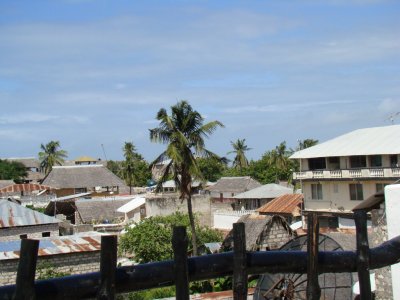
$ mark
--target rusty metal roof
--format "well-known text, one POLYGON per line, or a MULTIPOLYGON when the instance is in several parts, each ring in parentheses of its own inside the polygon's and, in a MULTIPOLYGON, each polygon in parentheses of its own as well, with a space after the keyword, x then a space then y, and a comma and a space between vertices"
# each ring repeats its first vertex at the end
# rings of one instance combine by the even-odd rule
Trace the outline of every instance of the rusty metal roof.
MULTIPOLYGON (((52 255, 74 253, 87 252, 100 251, 101 245, 101 233, 94 232, 90 233, 86 232, 84 234, 78 235, 65 236, 61 237, 45 238, 40 239, 38 254, 38 256, 47 256, 52 255)), ((21 241, 0 242, 0 260, 14 259, 18 259, 20 256, 20 245, 21 241)))
POLYGON ((291 215, 298 214, 299 206, 303 200, 303 194, 286 194, 276 198, 256 210, 260 213, 277 214, 289 214, 291 215))
POLYGON ((0 200, 0 228, 12 227, 21 226, 27 226, 57 223, 61 222, 61 221, 53 217, 48 216, 42 213, 33 210, 12 202, 5 200, 0 200))

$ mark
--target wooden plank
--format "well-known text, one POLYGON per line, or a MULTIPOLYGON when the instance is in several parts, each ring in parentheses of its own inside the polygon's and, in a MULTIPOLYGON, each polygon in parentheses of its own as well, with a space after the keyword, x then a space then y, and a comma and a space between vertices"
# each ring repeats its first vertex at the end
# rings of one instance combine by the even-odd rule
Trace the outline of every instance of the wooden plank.
POLYGON ((370 265, 370 252, 368 240, 367 223, 367 212, 364 210, 355 210, 354 213, 356 229, 357 253, 357 267, 358 275, 360 290, 360 296, 361 300, 372 300, 370 277, 370 271, 369 273, 370 265))
POLYGON ((17 300, 21 300, 36 299, 35 288, 34 284, 35 278, 36 267, 39 245, 39 240, 22 239, 21 241, 20 256, 17 273, 16 284, 16 288, 15 293, 13 299, 17 300))
POLYGON ((308 215, 308 222, 307 233, 308 237, 307 244, 307 293, 307 299, 312 300, 319 300, 321 295, 321 291, 318 280, 318 263, 319 241, 319 227, 318 216, 315 212, 308 215))
POLYGON ((174 254, 174 269, 175 277, 176 295, 176 299, 181 300, 189 300, 189 289, 188 270, 188 266, 187 264, 188 260, 187 256, 188 242, 186 227, 182 226, 178 226, 173 229, 172 243, 174 254))
POLYGON ((115 289, 116 268, 117 262, 117 236, 113 235, 107 236, 101 236, 101 246, 100 269, 100 285, 98 294, 96 299, 107 300, 114 300, 116 292, 115 289))
POLYGON ((233 231, 234 247, 233 251, 234 253, 233 262, 234 266, 233 275, 233 295, 235 300, 240 300, 247 299, 248 288, 247 259, 246 244, 245 227, 245 223, 234 223, 233 226, 233 231))

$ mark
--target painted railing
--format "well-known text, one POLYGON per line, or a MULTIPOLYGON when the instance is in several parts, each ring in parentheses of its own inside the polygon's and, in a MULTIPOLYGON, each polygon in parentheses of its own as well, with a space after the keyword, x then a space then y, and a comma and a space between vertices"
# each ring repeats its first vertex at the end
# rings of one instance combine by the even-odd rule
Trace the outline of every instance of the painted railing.
POLYGON ((293 178, 297 180, 310 179, 332 179, 341 178, 345 179, 358 178, 393 178, 400 177, 400 168, 365 168, 361 169, 353 169, 331 170, 316 170, 308 171, 294 172, 293 178))

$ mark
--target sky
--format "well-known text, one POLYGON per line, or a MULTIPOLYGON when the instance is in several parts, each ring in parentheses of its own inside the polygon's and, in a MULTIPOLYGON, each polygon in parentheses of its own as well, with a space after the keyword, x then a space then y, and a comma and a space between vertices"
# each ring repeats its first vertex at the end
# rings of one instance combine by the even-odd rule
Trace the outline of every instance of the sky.
POLYGON ((400 1, 370 0, 227 1, 185 0, 144 1, 66 0, 52 1, 2 0, 0 6, 0 157, 36 157, 42 144, 57 139, 71 160, 81 156, 115 160, 123 158, 122 148, 125 141, 133 142, 138 151, 150 162, 165 149, 165 145, 151 143, 148 130, 157 127, 156 114, 161 107, 168 109, 180 100, 186 100, 208 121, 218 120, 225 125, 206 140, 207 148, 224 157, 232 150, 231 142, 243 138, 251 149, 246 155, 251 159, 257 159, 283 141, 294 149, 300 139, 313 138, 322 142, 356 129, 400 124, 400 114, 389 120, 400 108, 400 1))

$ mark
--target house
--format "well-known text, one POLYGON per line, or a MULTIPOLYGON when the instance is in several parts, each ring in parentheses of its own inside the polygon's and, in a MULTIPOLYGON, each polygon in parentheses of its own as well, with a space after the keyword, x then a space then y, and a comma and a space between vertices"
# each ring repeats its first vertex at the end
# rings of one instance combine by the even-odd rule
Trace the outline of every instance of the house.
POLYGON ((236 199, 235 204, 235 210, 245 209, 246 210, 253 210, 258 208, 267 203, 273 199, 279 196, 286 194, 291 194, 293 191, 293 189, 277 184, 271 183, 273 184, 268 184, 260 186, 245 192, 236 195, 232 198, 236 199))
POLYGON ((220 179, 213 185, 208 188, 208 190, 212 199, 220 202, 235 203, 234 196, 241 193, 248 191, 261 186, 259 182, 253 179, 249 175, 244 177, 223 177, 220 179))
POLYGON ((43 184, 51 186, 57 189, 56 191, 57 197, 67 196, 73 194, 88 192, 92 192, 99 196, 104 196, 112 194, 118 194, 121 189, 125 187, 125 183, 108 169, 102 165, 93 164, 91 165, 59 166, 54 166, 49 174, 43 179, 43 184))
POLYGON ((54 236, 59 236, 59 223, 62 221, 25 207, 7 200, 0 200, 0 241, 9 241, 18 240, 24 238, 36 238, 54 236))
MULTIPOLYGON (((242 216, 238 221, 239 224, 241 222, 245 224, 246 248, 247 251, 265 250, 271 250, 278 249, 283 245, 294 237, 295 233, 284 218, 280 216, 270 216, 253 214, 242 216)), ((223 249, 228 250, 233 249, 233 230, 231 230, 223 242, 222 247, 223 249)))
POLYGON ((303 202, 303 194, 286 194, 280 196, 265 204, 261 207, 256 210, 260 215, 271 215, 269 216, 278 215, 284 217, 290 224, 298 219, 301 219, 301 206, 303 202))
MULTIPOLYGON (((101 237, 100 233, 85 232, 84 234, 61 237, 56 237, 40 238, 39 247, 36 274, 36 279, 49 268, 54 272, 67 274, 69 275, 100 271, 100 259, 101 237)), ((5 242, 0 242, 0 268, 1 272, 0 281, 0 286, 4 285, 15 284, 20 254, 20 241, 9 241, 5 242)), ((71 295, 63 295, 67 298, 71 298, 71 295)))
POLYGON ((36 183, 32 183, 16 184, 12 181, 8 181, 12 183, 8 185, 3 185, 3 187, 0 183, 0 196, 4 197, 17 195, 19 196, 30 195, 32 194, 36 195, 40 193, 49 193, 55 190, 51 187, 43 185, 36 183))
POLYGON ((43 172, 41 172, 39 160, 33 157, 27 157, 25 158, 5 158, 7 159, 5 160, 18 162, 24 165, 26 169, 27 175, 28 176, 24 178, 24 182, 27 183, 38 183, 42 181, 45 175, 43 172))
POLYGON ((320 144, 296 152, 289 158, 299 160, 300 171, 293 174, 293 179, 301 185, 304 196, 304 212, 315 211, 326 214, 326 225, 331 227, 354 226, 351 210, 356 204, 377 192, 383 190, 384 186, 400 179, 399 157, 400 153, 400 124, 391 126, 368 128, 356 130, 320 144))
POLYGON ((146 209, 145 205, 146 203, 146 199, 142 197, 136 197, 130 201, 117 209, 117 212, 124 213, 125 216, 124 219, 125 222, 131 221, 138 222, 143 219, 146 215, 146 209))
POLYGON ((74 160, 76 166, 77 165, 86 165, 97 164, 102 161, 99 159, 95 159, 89 156, 82 156, 80 157, 79 157, 74 160))

